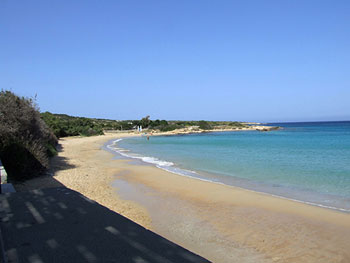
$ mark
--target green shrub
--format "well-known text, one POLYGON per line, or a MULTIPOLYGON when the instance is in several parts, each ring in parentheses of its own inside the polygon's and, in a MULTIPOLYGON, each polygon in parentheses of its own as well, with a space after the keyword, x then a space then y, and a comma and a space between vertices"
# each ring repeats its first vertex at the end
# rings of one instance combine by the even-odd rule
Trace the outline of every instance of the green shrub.
POLYGON ((57 139, 41 118, 38 108, 33 100, 28 98, 20 97, 9 91, 0 91, 0 157, 9 175, 9 179, 18 180, 27 179, 39 173, 48 167, 50 154, 54 153, 57 139))
POLYGON ((229 126, 240 128, 243 128, 247 126, 239 122, 231 122, 230 121, 229 126))
POLYGON ((162 125, 157 127, 159 130, 163 132, 172 131, 176 129, 180 129, 184 127, 179 125, 173 124, 169 125, 162 125))
POLYGON ((58 152, 57 152, 56 148, 52 145, 50 144, 46 144, 47 151, 47 155, 50 157, 56 156, 58 152))
MULTIPOLYGON (((103 130, 102 126, 104 126, 105 122, 87 118, 76 117, 60 114, 53 114, 49 112, 41 113, 41 117, 45 122, 53 131, 58 138, 70 136, 77 136, 79 135, 84 136, 101 135, 103 134, 103 130)), ((112 129, 112 127, 114 126, 110 125, 112 129)))
POLYGON ((206 121, 202 121, 204 120, 198 122, 199 128, 204 130, 208 130, 212 129, 212 126, 206 121))

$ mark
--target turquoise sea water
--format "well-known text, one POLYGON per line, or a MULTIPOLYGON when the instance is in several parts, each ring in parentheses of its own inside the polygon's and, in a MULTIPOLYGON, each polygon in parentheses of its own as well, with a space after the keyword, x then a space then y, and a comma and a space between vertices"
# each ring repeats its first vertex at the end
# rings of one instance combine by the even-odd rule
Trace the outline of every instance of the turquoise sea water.
POLYGON ((350 122, 320 122, 318 123, 283 123, 273 124, 284 128, 281 130, 268 132, 248 131, 211 133, 176 136, 167 136, 151 137, 149 141, 144 137, 127 138, 119 141, 110 147, 126 157, 137 159, 175 173, 200 179, 237 186, 253 190, 313 204, 350 212, 350 122))

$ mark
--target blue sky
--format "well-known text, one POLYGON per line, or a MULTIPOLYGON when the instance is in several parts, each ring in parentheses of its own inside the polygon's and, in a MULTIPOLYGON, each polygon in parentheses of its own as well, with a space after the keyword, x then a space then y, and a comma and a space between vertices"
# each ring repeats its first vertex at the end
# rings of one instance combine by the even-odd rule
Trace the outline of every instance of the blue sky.
POLYGON ((177 0, 141 1, 43 0, 20 1, 12 0, 1 0, 0 5, 0 89, 9 89, 21 96, 36 96, 41 110, 80 116, 119 119, 137 119, 150 114, 152 119, 272 121, 350 120, 350 1, 296 0, 277 1, 249 0, 235 1, 177 0))

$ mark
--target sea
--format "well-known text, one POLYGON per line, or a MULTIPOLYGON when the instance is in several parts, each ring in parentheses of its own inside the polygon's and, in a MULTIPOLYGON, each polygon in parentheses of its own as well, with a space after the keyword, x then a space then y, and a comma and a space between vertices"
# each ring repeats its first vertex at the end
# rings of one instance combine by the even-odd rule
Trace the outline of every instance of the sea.
POLYGON ((309 204, 343 212, 350 213, 350 121, 342 122, 309 122, 287 123, 272 123, 267 125, 282 127, 282 129, 268 132, 250 131, 216 132, 196 134, 168 136, 151 136, 149 141, 146 136, 120 139, 109 142, 107 147, 118 155, 137 162, 141 165, 153 165, 159 168, 176 174, 214 183, 228 185, 309 204))

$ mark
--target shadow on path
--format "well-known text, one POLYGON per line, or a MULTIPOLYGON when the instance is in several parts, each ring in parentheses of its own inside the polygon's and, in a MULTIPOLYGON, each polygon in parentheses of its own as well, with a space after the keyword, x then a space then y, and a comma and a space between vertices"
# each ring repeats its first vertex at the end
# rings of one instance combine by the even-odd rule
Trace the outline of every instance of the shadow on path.
MULTIPOLYGON (((64 170, 68 170, 76 168, 75 164, 71 164, 67 158, 62 156, 56 155, 50 159, 50 167, 45 173, 24 181, 14 181, 13 183, 16 191, 21 192, 31 190, 47 188, 58 187, 66 187, 62 184, 53 177, 59 171, 64 170)), ((63 146, 59 143, 57 146, 57 151, 59 152, 63 150, 63 146)))
POLYGON ((210 262, 146 229, 141 226, 74 191, 63 187, 58 187, 0 195, 0 213, 1 219, 0 223, 4 241, 5 254, 9 262, 91 262, 133 262, 137 263, 150 262, 210 262))

